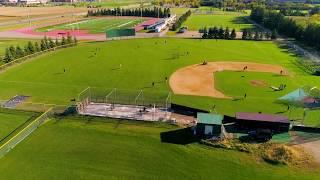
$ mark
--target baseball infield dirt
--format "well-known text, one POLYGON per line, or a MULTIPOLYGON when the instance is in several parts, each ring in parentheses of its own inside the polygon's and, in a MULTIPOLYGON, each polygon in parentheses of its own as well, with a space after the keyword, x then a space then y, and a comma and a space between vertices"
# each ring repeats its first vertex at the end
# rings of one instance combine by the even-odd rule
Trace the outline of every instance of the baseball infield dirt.
POLYGON ((247 62, 209 62, 205 65, 201 64, 197 64, 185 67, 178 70, 171 75, 169 82, 171 88, 175 94, 189 95, 202 96, 206 96, 218 98, 230 98, 219 91, 215 89, 214 75, 216 71, 217 72, 226 70, 233 71, 241 71, 264 72, 274 73, 277 74, 288 75, 288 71, 282 67, 277 65, 263 64, 247 62))

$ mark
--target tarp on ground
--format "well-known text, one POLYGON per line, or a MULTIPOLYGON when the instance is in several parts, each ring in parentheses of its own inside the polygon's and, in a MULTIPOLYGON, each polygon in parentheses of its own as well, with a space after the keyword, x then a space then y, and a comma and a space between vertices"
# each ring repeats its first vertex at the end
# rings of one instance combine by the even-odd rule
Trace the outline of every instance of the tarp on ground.
POLYGON ((307 94, 309 93, 306 93, 304 89, 300 88, 292 92, 289 92, 291 93, 285 95, 285 96, 280 97, 279 100, 286 101, 294 101, 296 102, 301 101, 310 95, 307 94))

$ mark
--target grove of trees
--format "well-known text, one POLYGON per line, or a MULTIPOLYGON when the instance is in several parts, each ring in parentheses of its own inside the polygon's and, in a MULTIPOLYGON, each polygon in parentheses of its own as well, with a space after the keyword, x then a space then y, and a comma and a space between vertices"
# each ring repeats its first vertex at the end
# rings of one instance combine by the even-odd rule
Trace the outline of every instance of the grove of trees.
POLYGON ((174 24, 172 25, 171 30, 175 31, 179 28, 180 28, 183 22, 187 20, 187 18, 191 15, 191 11, 189 10, 186 12, 176 20, 174 24))
POLYGON ((30 55, 56 47, 66 45, 72 45, 70 44, 76 45, 77 41, 76 37, 72 38, 69 34, 66 39, 64 36, 61 40, 55 39, 54 41, 51 37, 47 38, 46 35, 42 40, 41 38, 40 44, 37 42, 32 43, 30 40, 23 48, 18 45, 16 47, 12 46, 6 48, 4 57, 2 59, 4 63, 8 63, 16 59, 24 57, 30 55))
POLYGON ((140 9, 142 8, 130 9, 118 8, 110 9, 106 9, 88 10, 87 16, 133 16, 152 17, 158 17, 163 18, 170 17, 170 9, 168 8, 161 8, 156 7, 152 8, 146 8, 140 9))
POLYGON ((299 24, 294 20, 284 16, 284 15, 279 12, 272 10, 268 10, 262 7, 255 7, 257 8, 253 8, 250 17, 251 19, 269 29, 287 37, 294 38, 299 41, 313 47, 320 49, 320 25, 315 23, 310 23, 305 27, 299 24))

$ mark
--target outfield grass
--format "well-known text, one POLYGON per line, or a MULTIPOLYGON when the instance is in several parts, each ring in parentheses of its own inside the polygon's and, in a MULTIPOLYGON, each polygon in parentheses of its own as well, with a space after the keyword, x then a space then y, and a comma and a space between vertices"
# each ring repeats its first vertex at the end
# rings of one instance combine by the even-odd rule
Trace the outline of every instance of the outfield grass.
MULTIPOLYGON (((170 39, 141 39, 82 44, 78 46, 53 52, 43 55, 0 74, 0 95, 0 99, 8 99, 17 94, 31 96, 30 101, 35 102, 62 104, 69 104, 71 99, 77 98, 78 93, 88 87, 131 89, 143 89, 147 91, 170 91, 170 87, 163 80, 179 68, 189 65, 203 62, 204 59, 208 61, 243 61, 282 65, 295 75, 291 78, 287 77, 276 77, 266 74, 257 74, 258 79, 269 81, 272 85, 277 86, 285 81, 287 88, 284 92, 271 93, 266 89, 259 89, 246 83, 238 87, 234 86, 227 88, 229 82, 222 82, 223 90, 228 94, 242 97, 244 88, 248 87, 248 98, 244 101, 235 101, 202 97, 177 95, 172 98, 174 102, 194 107, 210 110, 215 104, 218 112, 228 115, 232 115, 236 112, 241 111, 276 113, 285 111, 288 107, 273 102, 283 93, 295 90, 297 87, 306 85, 315 86, 320 86, 320 82, 316 76, 312 76, 302 72, 300 68, 292 64, 296 57, 279 48, 271 42, 242 41, 220 40, 216 41, 210 40, 170 39), (151 88, 152 82, 158 82, 155 87, 151 88), (121 70, 118 68, 122 64, 121 70)), ((290 116, 300 118, 303 110, 297 108, 290 116)), ((240 77, 236 75, 232 75, 230 81, 240 77)), ((253 73, 249 78, 253 78, 253 73)))
POLYGON ((102 18, 100 19, 94 19, 84 20, 77 22, 70 23, 45 27, 43 27, 36 30, 42 32, 43 32, 55 30, 65 30, 76 29, 87 30, 91 33, 105 33, 107 29, 108 30, 120 28, 131 28, 140 23, 141 23, 141 19, 140 18, 134 19, 131 18, 127 19, 122 18, 116 19, 118 18, 112 19, 108 19, 102 18))
POLYGON ((247 97, 252 97, 259 98, 263 97, 268 98, 274 100, 287 94, 300 87, 300 85, 295 82, 294 77, 288 76, 282 76, 274 74, 269 73, 253 72, 244 72, 226 71, 215 73, 215 87, 222 92, 229 96, 241 98, 245 96, 243 95, 247 93, 247 97), (285 84, 286 88, 281 91, 275 91, 270 88, 271 86, 278 87, 281 85, 279 84, 285 84))
POLYGON ((160 134, 178 130, 175 126, 139 122, 117 121, 102 119, 102 121, 98 121, 92 118, 85 120, 70 117, 66 119, 51 120, 36 131, 0 160, 0 175, 2 179, 124 179, 213 179, 253 179, 317 179, 319 176, 319 169, 307 170, 303 168, 299 168, 284 166, 276 166, 270 165, 262 161, 258 162, 256 158, 249 154, 235 151, 231 151, 220 149, 210 148, 194 143, 183 145, 167 143, 161 142, 160 134))
POLYGON ((236 13, 228 13, 226 14, 207 14, 209 15, 199 14, 200 15, 192 14, 183 25, 184 26, 188 26, 189 30, 193 30, 196 31, 200 29, 200 28, 209 27, 215 27, 213 26, 222 27, 224 28, 229 27, 231 29, 235 28, 237 30, 235 31, 240 31, 242 29, 250 29, 255 27, 245 19, 245 15, 236 13))
POLYGON ((27 112, 17 111, 0 109, 0 142, 1 142, 16 129, 30 119, 34 114, 35 113, 27 112))

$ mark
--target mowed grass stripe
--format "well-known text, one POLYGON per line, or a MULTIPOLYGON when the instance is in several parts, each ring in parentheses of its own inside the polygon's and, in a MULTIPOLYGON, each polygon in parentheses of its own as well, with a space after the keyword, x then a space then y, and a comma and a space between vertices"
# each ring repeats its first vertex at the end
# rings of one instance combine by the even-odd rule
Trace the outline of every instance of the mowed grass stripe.
POLYGON ((58 179, 80 178, 89 179, 180 179, 206 179, 212 177, 220 179, 245 179, 254 177, 258 179, 277 179, 281 178, 296 179, 316 179, 318 175, 318 171, 314 170, 310 172, 302 169, 298 171, 294 168, 283 166, 274 166, 261 162, 257 163, 255 158, 246 153, 208 148, 195 143, 186 145, 181 145, 165 143, 161 143, 160 133, 176 130, 176 127, 163 124, 156 124, 136 122, 105 120, 93 118, 89 120, 70 117, 66 119, 52 120, 41 127, 2 159, 0 159, 0 170, 2 178, 19 179, 58 179), (28 162, 28 166, 24 165, 28 162), (18 169, 20 173, 16 173, 18 169))

